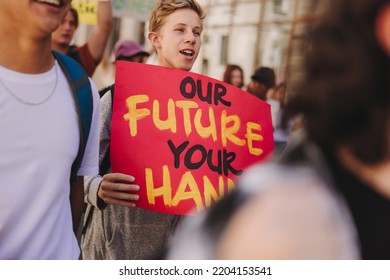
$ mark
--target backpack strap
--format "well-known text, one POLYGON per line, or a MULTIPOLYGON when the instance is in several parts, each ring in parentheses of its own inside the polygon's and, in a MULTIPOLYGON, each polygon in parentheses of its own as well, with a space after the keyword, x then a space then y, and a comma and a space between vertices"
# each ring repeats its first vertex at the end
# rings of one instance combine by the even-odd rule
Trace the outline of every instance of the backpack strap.
POLYGON ((88 76, 80 64, 71 58, 56 51, 52 51, 67 79, 71 89, 74 98, 77 105, 76 108, 79 118, 80 142, 78 153, 76 158, 72 165, 70 181, 72 186, 75 184, 77 176, 77 172, 80 167, 88 139, 90 130, 93 112, 93 102, 92 91, 88 76))

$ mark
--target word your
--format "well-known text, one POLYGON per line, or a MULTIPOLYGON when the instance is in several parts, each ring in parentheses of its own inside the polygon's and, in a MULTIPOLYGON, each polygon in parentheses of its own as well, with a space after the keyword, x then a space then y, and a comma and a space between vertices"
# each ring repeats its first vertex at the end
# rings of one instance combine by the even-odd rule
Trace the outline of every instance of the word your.
MULTIPOLYGON (((187 149, 183 158, 184 165, 191 170, 195 170, 199 168, 206 163, 211 171, 228 176, 229 169, 233 174, 238 175, 242 174, 242 170, 237 170, 233 168, 231 164, 236 158, 236 154, 233 152, 227 152, 225 149, 216 151, 217 159, 216 165, 213 161, 213 154, 216 152, 212 149, 208 150, 202 145, 197 144, 187 149), (202 155, 198 161, 194 161, 194 157, 195 153, 202 155)), ((174 156, 174 167, 179 169, 180 165, 180 156, 189 144, 189 141, 186 141, 177 147, 174 144, 170 139, 168 145, 170 149, 174 156)))

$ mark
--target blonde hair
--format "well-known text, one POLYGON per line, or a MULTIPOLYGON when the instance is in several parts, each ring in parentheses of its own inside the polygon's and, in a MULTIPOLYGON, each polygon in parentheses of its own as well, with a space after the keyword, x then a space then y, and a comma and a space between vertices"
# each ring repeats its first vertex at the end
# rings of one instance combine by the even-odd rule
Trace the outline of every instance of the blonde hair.
POLYGON ((196 0, 158 0, 151 14, 149 21, 149 31, 158 33, 158 32, 164 24, 166 17, 173 13, 177 10, 182 9, 186 9, 186 8, 194 10, 197 13, 201 20, 202 28, 203 26, 203 20, 205 17, 205 13, 203 9, 196 0))

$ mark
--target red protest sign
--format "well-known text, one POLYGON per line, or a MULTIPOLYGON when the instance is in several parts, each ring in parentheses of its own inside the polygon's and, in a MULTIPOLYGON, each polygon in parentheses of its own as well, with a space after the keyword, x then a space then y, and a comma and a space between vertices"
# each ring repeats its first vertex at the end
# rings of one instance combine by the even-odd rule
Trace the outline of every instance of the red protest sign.
POLYGON ((269 105, 261 100, 235 87, 202 75, 165 67, 119 61, 116 66, 116 78, 112 120, 111 143, 111 163, 113 172, 121 172, 135 176, 137 184, 141 185, 140 199, 136 206, 166 213, 185 214, 194 209, 200 211, 209 206, 234 187, 234 181, 248 165, 263 159, 273 151, 272 123, 269 105))

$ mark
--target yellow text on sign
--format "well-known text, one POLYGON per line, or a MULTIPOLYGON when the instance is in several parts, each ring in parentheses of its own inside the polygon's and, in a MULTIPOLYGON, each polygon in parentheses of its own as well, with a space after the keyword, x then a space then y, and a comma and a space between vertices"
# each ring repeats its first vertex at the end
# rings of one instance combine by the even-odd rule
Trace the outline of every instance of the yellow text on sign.
POLYGON ((144 94, 142 95, 134 95, 127 98, 126 103, 128 111, 124 116, 125 121, 129 122, 130 135, 134 138, 137 134, 138 128, 138 122, 148 117, 153 119, 154 125, 160 130, 169 130, 173 133, 177 133, 177 114, 176 109, 182 111, 184 122, 184 132, 188 138, 192 132, 193 125, 197 134, 205 139, 211 137, 214 142, 220 140, 223 147, 227 147, 227 141, 239 146, 247 146, 249 153, 253 155, 259 156, 263 153, 263 149, 254 146, 264 139, 261 133, 262 129, 261 125, 250 121, 245 124, 242 124, 239 116, 235 115, 229 115, 224 109, 219 117, 219 121, 217 122, 214 110, 211 106, 208 110, 203 110, 198 108, 198 104, 192 101, 186 101, 180 100, 175 102, 170 98, 167 104, 168 116, 165 122, 159 118, 160 104, 159 100, 154 100, 152 105, 149 104, 149 96, 144 94), (241 138, 236 134, 242 125, 246 125, 246 134, 241 138), (208 115, 209 127, 201 125, 202 115, 208 115), (191 109, 196 110, 195 116, 191 122, 190 113, 191 109), (218 139, 217 128, 220 131, 219 139, 218 139))
POLYGON ((217 201, 226 193, 235 188, 235 184, 233 180, 219 175, 218 185, 214 186, 206 175, 203 178, 202 182, 197 182, 190 170, 182 175, 179 185, 176 191, 173 191, 169 168, 166 164, 162 168, 162 180, 163 184, 161 186, 157 186, 154 184, 153 171, 150 167, 145 169, 145 174, 147 193, 148 202, 154 206, 156 203, 156 198, 161 197, 165 206, 172 207, 172 206, 177 207, 182 201, 189 200, 194 201, 198 212, 205 208, 210 207, 213 202, 217 201), (203 184, 203 193, 200 192, 199 184, 203 184), (227 186, 227 191, 224 187, 227 186))
POLYGON ((72 6, 78 11, 79 19, 79 23, 83 24, 92 25, 96 25, 97 11, 97 1, 91 1, 73 0, 72 2, 72 6))

